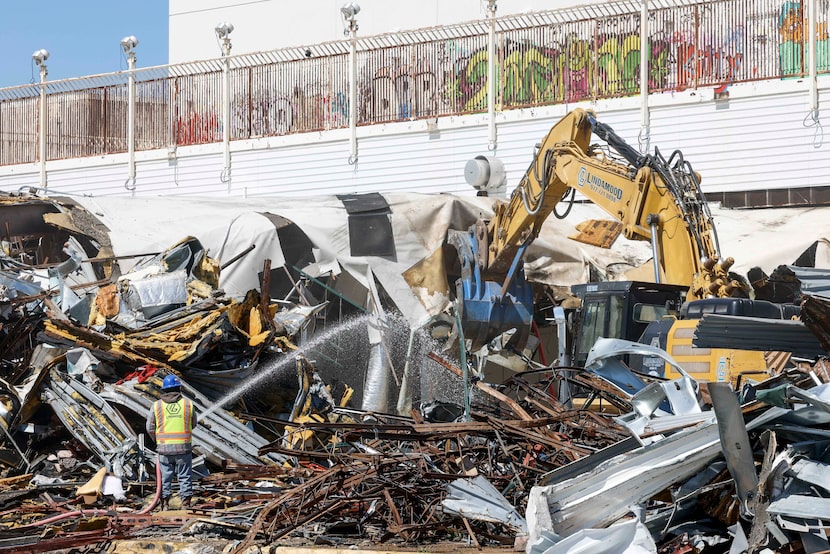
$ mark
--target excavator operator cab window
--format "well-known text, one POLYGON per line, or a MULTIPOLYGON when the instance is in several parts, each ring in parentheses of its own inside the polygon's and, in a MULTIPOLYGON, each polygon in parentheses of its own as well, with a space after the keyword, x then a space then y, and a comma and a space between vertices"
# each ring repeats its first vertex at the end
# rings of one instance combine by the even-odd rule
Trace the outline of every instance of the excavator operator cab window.
POLYGON ((666 305, 655 305, 651 304, 637 303, 633 309, 633 318, 636 323, 650 323, 655 321, 659 321, 665 317, 673 314, 666 305))
POLYGON ((595 342, 597 338, 603 335, 604 325, 606 314, 606 302, 599 302, 587 303, 586 301, 581 315, 582 319, 579 340, 577 346, 577 354, 576 359, 579 363, 583 363, 587 356, 588 352, 595 342))
POLYGON ((608 295, 595 298, 586 298, 583 305, 581 329, 577 346, 577 354, 576 358, 581 364, 587 358, 587 354, 593 346, 597 339, 601 337, 610 338, 620 338, 622 331, 623 321, 625 314, 622 308, 624 301, 623 295, 608 295))

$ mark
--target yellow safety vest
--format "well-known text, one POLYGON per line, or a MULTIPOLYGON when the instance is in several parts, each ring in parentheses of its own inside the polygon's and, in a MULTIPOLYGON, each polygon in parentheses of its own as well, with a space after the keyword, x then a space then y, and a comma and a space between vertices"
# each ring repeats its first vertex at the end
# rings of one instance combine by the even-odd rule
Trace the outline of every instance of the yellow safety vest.
POLYGON ((192 430, 191 420, 192 408, 192 402, 185 398, 180 398, 176 403, 166 403, 161 400, 156 401, 153 406, 155 417, 156 440, 157 444, 183 444, 191 442, 192 430))

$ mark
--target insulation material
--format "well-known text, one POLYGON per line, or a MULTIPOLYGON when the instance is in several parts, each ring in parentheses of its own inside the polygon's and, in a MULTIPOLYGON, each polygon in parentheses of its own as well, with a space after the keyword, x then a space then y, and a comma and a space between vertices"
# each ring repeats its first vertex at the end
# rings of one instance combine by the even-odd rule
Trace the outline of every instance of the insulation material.
POLYGON ((102 467, 98 471, 88 482, 78 487, 75 495, 83 497, 84 503, 91 504, 102 494, 103 484, 107 473, 106 468, 102 467))
POLYGON ((188 299, 186 285, 187 273, 183 270, 165 273, 128 281, 126 290, 122 297, 130 309, 136 312, 140 312, 149 319, 173 307, 184 306, 188 299))
POLYGON ((383 411, 387 410, 388 401, 389 375, 390 367, 384 346, 380 341, 370 345, 369 361, 366 375, 364 392, 362 405, 362 409, 369 411, 383 411))

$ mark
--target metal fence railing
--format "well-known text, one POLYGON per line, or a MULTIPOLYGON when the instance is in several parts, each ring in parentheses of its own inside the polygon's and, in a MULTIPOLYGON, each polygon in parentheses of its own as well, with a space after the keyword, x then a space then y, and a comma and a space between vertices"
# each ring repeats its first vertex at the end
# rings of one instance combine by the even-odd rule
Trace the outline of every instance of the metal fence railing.
MULTIPOLYGON (((135 70, 135 150, 146 150, 223 141, 223 108, 228 102, 228 129, 231 141, 348 127, 350 42, 339 41, 318 45, 135 70), (225 69, 229 74, 229 98, 224 98, 225 69)), ((639 2, 625 1, 496 19, 497 110, 640 95, 641 28, 639 2)), ((809 35, 803 3, 795 0, 717 0, 691 4, 674 0, 656 0, 648 13, 648 92, 676 91, 754 81, 806 77, 809 35)), ((359 125, 481 112, 488 108, 488 20, 474 23, 356 39, 357 121, 359 125)), ((0 89, 0 165, 38 162, 40 96, 46 94, 46 157, 51 160, 127 152, 129 101, 128 72, 123 72, 0 89)), ((820 9, 815 22, 817 71, 830 72, 827 2, 816 2, 820 9)))

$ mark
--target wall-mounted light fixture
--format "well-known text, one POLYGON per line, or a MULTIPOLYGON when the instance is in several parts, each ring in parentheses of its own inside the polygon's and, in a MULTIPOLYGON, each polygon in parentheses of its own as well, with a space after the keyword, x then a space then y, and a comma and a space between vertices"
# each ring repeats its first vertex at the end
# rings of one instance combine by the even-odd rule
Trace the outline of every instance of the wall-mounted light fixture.
POLYGON ((222 22, 215 27, 215 32, 217 37, 222 43, 222 52, 224 56, 230 55, 231 46, 230 35, 233 32, 234 28, 233 24, 226 22, 222 22))
POLYGON ((219 39, 223 39, 227 38, 234 29, 234 26, 230 23, 226 22, 222 22, 215 27, 215 31, 219 39))
POLYGON ((139 43, 138 39, 134 36, 130 35, 131 36, 125 36, 120 42, 121 47, 125 54, 129 54, 132 53, 139 43))
POLYGON ((342 6, 340 10, 346 24, 344 31, 346 36, 358 30, 358 27, 356 17, 360 10, 360 6, 354 2, 348 2, 342 6))
POLYGON ((41 49, 36 51, 32 54, 32 58, 34 62, 38 67, 42 66, 49 57, 49 53, 46 49, 41 49))

